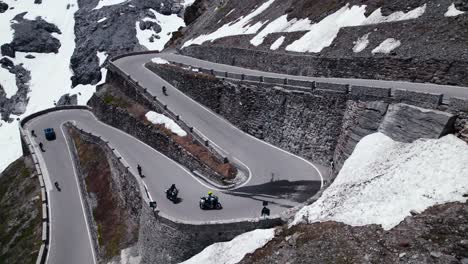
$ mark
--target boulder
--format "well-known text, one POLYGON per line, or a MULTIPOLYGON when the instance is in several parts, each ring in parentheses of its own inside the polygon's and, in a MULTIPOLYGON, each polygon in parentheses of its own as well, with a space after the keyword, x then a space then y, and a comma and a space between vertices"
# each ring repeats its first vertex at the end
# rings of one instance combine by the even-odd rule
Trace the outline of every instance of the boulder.
POLYGON ((0 1, 0 13, 4 13, 7 9, 8 10, 9 7, 8 4, 4 3, 5 2, 0 1))
POLYGON ((56 38, 51 35, 51 33, 56 33, 61 34, 61 32, 56 25, 47 22, 39 17, 34 20, 29 20, 25 19, 21 16, 14 19, 18 21, 18 23, 13 24, 12 27, 15 31, 14 35, 13 40, 10 44, 14 49, 16 51, 26 52, 49 53, 57 53, 61 45, 60 41, 56 38))
POLYGON ((70 96, 69 94, 65 94, 61 96, 57 103, 57 106, 70 105, 77 105, 77 96, 78 95, 74 94, 70 96))
POLYGON ((8 44, 3 44, 0 48, 2 57, 3 56, 8 56, 12 58, 15 58, 15 50, 12 45, 8 44))
POLYGON ((12 61, 6 57, 2 57, 4 58, 0 59, 0 65, 3 67, 9 69, 7 68, 12 68, 14 65, 13 61, 12 61))
POLYGON ((401 103, 390 105, 386 114, 378 130, 397 141, 409 143, 421 138, 439 138, 453 131, 456 116, 452 114, 436 110, 431 110, 401 103))

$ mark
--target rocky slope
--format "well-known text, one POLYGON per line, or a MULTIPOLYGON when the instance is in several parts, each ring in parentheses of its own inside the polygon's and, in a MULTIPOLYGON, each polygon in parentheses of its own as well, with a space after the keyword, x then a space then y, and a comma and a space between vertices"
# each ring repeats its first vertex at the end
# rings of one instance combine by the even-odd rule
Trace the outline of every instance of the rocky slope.
POLYGON ((237 57, 236 65, 252 68, 264 69, 265 65, 281 65, 285 67, 269 66, 269 70, 280 72, 293 72, 296 67, 288 67, 288 61, 292 62, 295 57, 290 57, 286 60, 274 59, 294 55, 307 55, 307 64, 313 65, 309 68, 299 69, 293 74, 334 77, 369 78, 468 85, 468 79, 463 69, 467 68, 468 54, 466 50, 468 16, 466 14, 467 5, 465 1, 439 0, 386 1, 303 1, 297 0, 281 1, 251 1, 242 4, 235 0, 220 2, 214 2, 203 12, 204 8, 197 9, 204 13, 182 32, 183 37, 176 41, 178 47, 184 47, 190 55, 210 60, 226 63, 235 63, 219 56, 199 54, 186 48, 192 45, 200 45, 212 48, 217 47, 225 48, 219 51, 228 58, 237 57), (410 74, 405 74, 400 68, 410 69, 410 74), (443 79, 444 74, 454 77, 443 79), (263 51, 258 54, 246 51, 263 51), (266 58, 259 64, 261 58, 266 58), (251 60, 254 55, 257 59, 251 60))
POLYGON ((407 218, 396 227, 389 231, 383 230, 380 226, 374 225, 359 227, 354 227, 340 223, 332 222, 315 223, 310 225, 299 225, 289 229, 285 228, 278 230, 277 236, 263 248, 248 256, 240 263, 244 264, 253 263, 381 263, 468 263, 468 203, 452 203, 432 207, 422 213, 407 218))

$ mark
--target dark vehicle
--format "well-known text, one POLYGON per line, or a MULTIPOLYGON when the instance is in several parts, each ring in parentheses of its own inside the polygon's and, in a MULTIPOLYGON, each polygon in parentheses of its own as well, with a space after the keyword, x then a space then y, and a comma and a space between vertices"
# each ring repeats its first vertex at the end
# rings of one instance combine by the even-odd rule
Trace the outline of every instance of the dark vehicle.
POLYGON ((175 188, 170 188, 166 190, 166 198, 170 200, 175 203, 177 203, 179 199, 178 198, 178 189, 174 187, 175 188))
POLYGON ((46 128, 45 130, 44 128, 45 138, 50 141, 52 140, 55 140, 56 139, 56 135, 54 129, 52 128, 46 128))
POLYGON ((200 203, 200 209, 204 210, 208 209, 210 210, 214 209, 218 209, 218 210, 222 209, 222 205, 219 202, 218 197, 213 195, 208 195, 210 196, 202 197, 201 196, 200 203))

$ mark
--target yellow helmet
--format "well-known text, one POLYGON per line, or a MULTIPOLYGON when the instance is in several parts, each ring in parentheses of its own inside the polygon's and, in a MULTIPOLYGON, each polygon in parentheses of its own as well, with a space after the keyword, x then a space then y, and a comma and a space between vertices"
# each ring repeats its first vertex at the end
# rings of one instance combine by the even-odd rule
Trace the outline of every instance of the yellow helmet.
POLYGON ((212 195, 213 193, 214 192, 210 191, 209 190, 208 195, 212 195))

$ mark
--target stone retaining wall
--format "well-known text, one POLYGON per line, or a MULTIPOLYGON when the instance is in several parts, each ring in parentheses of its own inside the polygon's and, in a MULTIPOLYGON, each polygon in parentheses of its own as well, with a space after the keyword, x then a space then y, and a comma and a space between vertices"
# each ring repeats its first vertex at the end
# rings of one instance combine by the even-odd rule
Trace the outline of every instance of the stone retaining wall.
MULTIPOLYGON (((345 93, 339 93, 308 89, 310 93, 298 91, 296 87, 279 86, 266 83, 270 79, 266 78, 264 83, 251 83, 217 79, 210 75, 202 73, 195 73, 183 70, 177 67, 154 67, 150 66, 159 76, 168 81, 190 97, 218 113, 240 129, 258 138, 306 158, 327 165, 332 157, 340 130, 342 117, 345 111, 347 97, 345 93)), ((278 83, 284 84, 285 79, 279 79, 278 83)))

